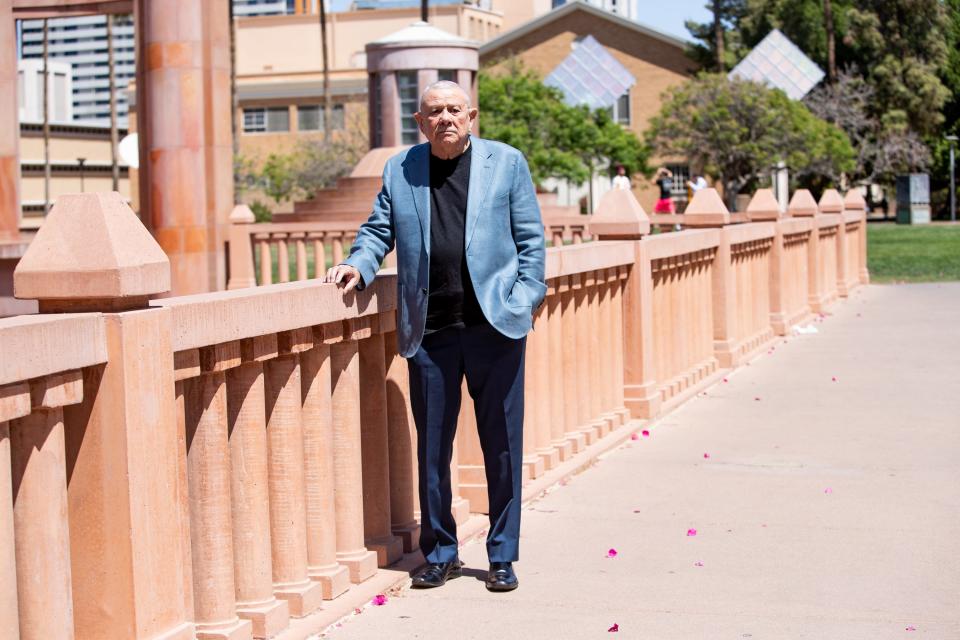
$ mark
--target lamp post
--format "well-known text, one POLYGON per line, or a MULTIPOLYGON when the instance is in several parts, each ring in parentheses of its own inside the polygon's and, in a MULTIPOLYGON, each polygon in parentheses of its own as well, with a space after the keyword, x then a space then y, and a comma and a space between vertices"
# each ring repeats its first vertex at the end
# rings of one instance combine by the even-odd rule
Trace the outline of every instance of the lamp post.
POLYGON ((958 139, 958 135, 947 135, 946 139, 950 142, 949 159, 950 185, 950 218, 952 222, 956 222, 956 196, 955 173, 955 144, 958 139))
POLYGON ((84 166, 86 161, 86 157, 78 157, 77 160, 79 166, 80 178, 80 189, 81 193, 85 192, 84 185, 84 166))

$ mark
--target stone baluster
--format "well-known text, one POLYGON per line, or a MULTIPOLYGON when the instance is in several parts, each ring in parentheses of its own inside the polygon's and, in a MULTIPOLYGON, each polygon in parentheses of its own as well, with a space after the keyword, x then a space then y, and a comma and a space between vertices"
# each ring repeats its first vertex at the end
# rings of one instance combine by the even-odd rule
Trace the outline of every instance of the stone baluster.
POLYGON ((360 583, 373 576, 377 570, 377 554, 366 549, 364 542, 361 439, 360 410, 360 374, 358 340, 369 337, 370 329, 357 324, 356 320, 345 321, 344 340, 331 346, 331 373, 334 438, 334 461, 337 561, 348 567, 352 583, 360 583))
POLYGON ((268 285, 273 283, 271 242, 269 233, 264 233, 254 235, 259 250, 260 268, 260 285, 268 285))
MULTIPOLYGON (((458 418, 458 425, 455 446, 457 454, 458 494, 465 497, 473 511, 480 513, 488 513, 489 507, 484 462, 477 427, 474 404, 464 380, 461 391, 461 408, 458 418)), ((525 466, 523 470, 525 481, 529 480, 529 469, 525 466)))
POLYGON ((285 233, 277 234, 277 253, 278 275, 278 282, 283 283, 290 281, 290 274, 289 251, 288 240, 289 236, 285 233))
POLYGON ((564 278, 552 278, 547 281, 548 289, 545 305, 548 318, 547 342, 546 351, 547 351, 549 380, 548 386, 549 392, 547 398, 551 444, 556 450, 560 461, 565 461, 573 455, 573 442, 567 439, 565 424, 563 396, 564 396, 563 342, 560 287, 564 278))
MULTIPOLYGON (((11 469, 11 448, 9 424, 6 419, 21 412, 8 411, 5 406, 14 394, 10 387, 0 388, 0 447, 0 623, 12 638, 20 638, 20 630, 18 608, 14 515, 12 498, 13 492, 11 469)), ((29 391, 27 391, 26 411, 29 411, 29 391)), ((22 388, 27 385, 18 385, 22 388)))
MULTIPOLYGON (((531 380, 533 366, 530 355, 530 339, 528 335, 525 357, 524 413, 522 470, 524 483, 542 476, 544 472, 544 461, 538 452, 537 433, 535 419, 536 400, 534 386, 531 380)), ((465 385, 463 395, 467 394, 465 385)))
POLYGON ((230 225, 228 234, 229 242, 229 264, 230 270, 228 284, 228 289, 238 289, 256 286, 256 278, 254 266, 253 249, 251 238, 251 232, 255 217, 249 207, 241 204, 234 207, 229 218, 230 225))
POLYGON ((384 347, 386 366, 386 398, 388 429, 391 531, 402 539, 404 553, 409 553, 418 547, 420 527, 416 519, 418 482, 417 474, 416 431, 409 401, 409 373, 406 361, 397 352, 397 335, 395 330, 384 334, 384 347))
POLYGON ((309 238, 313 241, 315 271, 314 272, 314 278, 322 278, 326 271, 326 254, 323 236, 323 232, 309 233, 309 238))
POLYGON ((291 238, 294 239, 295 245, 296 275, 296 280, 300 281, 308 279, 308 268, 306 246, 305 240, 306 236, 305 232, 297 232, 291 234, 291 238))
POLYGON ((609 424, 611 429, 622 425, 621 416, 614 412, 615 404, 614 355, 616 334, 612 325, 612 304, 613 286, 616 279, 616 268, 602 270, 598 274, 598 281, 600 285, 599 325, 599 337, 601 353, 601 379, 603 387, 601 391, 602 407, 601 417, 609 424))
MULTIPOLYGON (((106 364, 84 371, 81 404, 63 408, 67 457, 72 468, 65 507, 56 513, 69 513, 69 552, 44 552, 44 564, 70 558, 68 569, 58 565, 52 578, 35 581, 49 591, 65 580, 77 586, 72 595, 73 632, 42 631, 70 614, 70 603, 45 596, 36 637, 29 630, 24 600, 20 602, 21 637, 66 638, 85 637, 194 639, 188 564, 190 540, 188 527, 181 516, 186 498, 184 449, 177 430, 171 311, 163 308, 147 308, 148 297, 170 290, 170 264, 166 255, 118 193, 88 193, 60 197, 16 269, 15 290, 18 297, 38 299, 41 313, 99 311, 103 322, 106 364)), ((17 500, 33 493, 33 462, 17 467, 25 459, 15 452, 14 466, 25 473, 17 500)), ((43 532, 28 535, 35 545, 63 532, 43 524, 43 532)), ((51 421, 45 446, 55 448, 62 428, 51 421)), ((42 471, 44 488, 57 480, 49 471, 42 471)), ((33 569, 22 575, 18 567, 18 580, 39 576, 33 569)), ((17 448, 16 424, 11 424, 11 443, 17 448)), ((20 538, 18 530, 17 543, 19 566, 20 538)))
POLYGON ((561 328, 561 357, 563 376, 562 409, 565 439, 571 443, 572 450, 575 454, 584 450, 587 444, 587 436, 579 430, 579 378, 577 372, 579 365, 576 345, 577 337, 575 293, 573 287, 573 276, 563 276, 559 281, 561 328))
POLYGON ((597 383, 603 384, 603 337, 597 335, 595 328, 600 327, 601 318, 600 309, 603 272, 591 271, 586 275, 587 289, 587 312, 586 317, 588 324, 588 368, 591 385, 591 391, 588 395, 589 399, 589 417, 591 426, 597 431, 598 438, 608 434, 613 424, 605 419, 603 415, 605 411, 603 404, 604 391, 595 388, 597 383))
POLYGON ((534 314, 533 330, 527 336, 525 386, 532 391, 531 402, 525 403, 526 424, 533 428, 535 441, 536 453, 543 461, 544 470, 554 469, 559 463, 559 452, 553 447, 550 423, 550 390, 548 309, 545 303, 534 314))
POLYGON ((236 612, 231 501, 232 481, 228 439, 228 423, 225 372, 240 364, 240 342, 233 342, 200 349, 201 376, 184 382, 184 399, 194 603, 194 619, 198 638, 233 640, 252 637, 252 626, 250 620, 241 620, 236 612))
POLYGON ((267 429, 269 497, 274 591, 276 596, 287 601, 291 616, 304 617, 321 606, 322 586, 310 580, 307 571, 306 513, 300 367, 298 354, 313 347, 313 333, 309 328, 280 333, 277 338, 280 357, 267 362, 265 366, 265 385, 267 429))
POLYGON ((238 616, 252 622, 254 636, 260 638, 272 637, 288 626, 289 608, 287 602, 276 598, 273 591, 272 549, 270 527, 268 456, 265 409, 264 362, 278 357, 276 334, 265 335, 241 341, 242 364, 226 372, 229 440, 231 467, 231 503, 233 534, 233 558, 238 616))
POLYGON ((857 212, 859 216, 857 246, 856 273, 848 273, 848 280, 863 284, 869 284, 869 273, 867 269, 866 256, 867 251, 866 246, 867 221, 866 216, 866 202, 857 188, 849 190, 844 197, 844 210, 857 212))
POLYGON ((591 412, 593 385, 591 378, 591 352, 592 332, 589 303, 588 273, 578 273, 571 276, 574 298, 573 308, 574 314, 576 362, 573 369, 577 387, 577 427, 584 435, 588 445, 594 443, 601 436, 599 429, 595 424, 591 412))
POLYGON ((399 560, 403 553, 402 541, 391 532, 389 472, 388 413, 386 389, 386 371, 384 339, 381 330, 395 331, 395 314, 362 317, 369 325, 372 333, 369 337, 359 342, 359 360, 362 395, 361 412, 361 442, 363 489, 364 532, 366 547, 377 553, 379 567, 388 566, 399 560))
POLYGON ((620 422, 625 425, 630 419, 630 412, 625 405, 624 370, 625 362, 624 313, 623 290, 633 266, 624 265, 616 268, 617 280, 613 283, 612 292, 612 330, 614 337, 613 362, 614 400, 614 413, 620 416, 620 422))
POLYGON ((67 514, 68 509, 64 423, 62 407, 45 408, 41 403, 30 415, 10 421, 11 467, 17 586, 19 594, 19 639, 28 640, 70 639, 75 638, 73 600, 71 581, 71 552, 67 514))
POLYGON ((350 588, 349 569, 337 562, 334 464, 330 345, 342 340, 343 330, 342 322, 314 327, 315 348, 300 353, 302 412, 304 435, 304 463, 307 535, 308 576, 322 585, 324 600, 334 599, 350 588))
MULTIPOLYGON (((452 450, 450 469, 451 501, 451 513, 457 525, 462 525, 468 521, 471 513, 471 506, 469 500, 464 497, 461 493, 459 456, 458 449, 458 443, 456 439, 459 435, 455 439, 452 450)), ((475 415, 473 423, 476 430, 475 415)))

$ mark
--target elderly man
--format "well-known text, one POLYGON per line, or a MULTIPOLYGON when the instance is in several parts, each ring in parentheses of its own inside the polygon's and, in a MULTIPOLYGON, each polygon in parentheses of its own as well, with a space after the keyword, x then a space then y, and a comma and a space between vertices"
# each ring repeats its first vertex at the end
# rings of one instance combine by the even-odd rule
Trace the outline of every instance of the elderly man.
POLYGON ((446 80, 427 87, 414 118, 428 141, 392 157, 384 167, 382 188, 367 222, 362 225, 347 260, 329 270, 325 281, 343 284, 345 292, 372 282, 384 256, 396 245, 398 293, 397 325, 399 352, 408 359, 412 410, 417 430, 421 526, 420 547, 427 563, 412 578, 415 588, 437 587, 461 573, 456 525, 451 513, 450 467, 464 375, 474 403, 488 486, 490 527, 486 543, 490 565, 485 586, 492 591, 511 591, 519 585, 512 563, 517 560, 520 519, 525 334, 530 330, 532 313, 545 298, 543 226, 528 166, 521 152, 507 145, 469 136, 478 112, 462 87, 446 80))

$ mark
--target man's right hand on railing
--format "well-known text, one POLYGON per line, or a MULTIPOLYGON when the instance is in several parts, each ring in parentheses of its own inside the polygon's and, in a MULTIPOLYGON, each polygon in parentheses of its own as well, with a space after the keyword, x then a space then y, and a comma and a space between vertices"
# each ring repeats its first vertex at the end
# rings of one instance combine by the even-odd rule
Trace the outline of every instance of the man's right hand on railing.
POLYGON ((340 264, 332 267, 328 270, 324 279, 324 283, 334 283, 344 287, 344 293, 351 291, 361 283, 361 276, 359 270, 347 264, 340 264))

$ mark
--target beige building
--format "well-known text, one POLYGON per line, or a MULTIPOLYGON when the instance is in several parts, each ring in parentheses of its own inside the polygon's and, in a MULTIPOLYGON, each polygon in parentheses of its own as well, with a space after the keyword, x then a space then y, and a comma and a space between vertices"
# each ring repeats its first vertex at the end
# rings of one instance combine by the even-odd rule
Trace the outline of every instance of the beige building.
MULTIPOLYGON (((110 133, 109 127, 58 123, 50 125, 49 159, 51 167, 50 202, 54 203, 63 194, 113 190, 110 133)), ((20 126, 21 205, 23 214, 21 222, 21 229, 31 230, 39 227, 43 219, 45 199, 44 180, 44 152, 42 124, 24 122, 20 126)), ((119 157, 120 178, 118 191, 129 202, 130 196, 129 168, 119 157)), ((120 138, 125 135, 127 131, 120 129, 120 138)))

